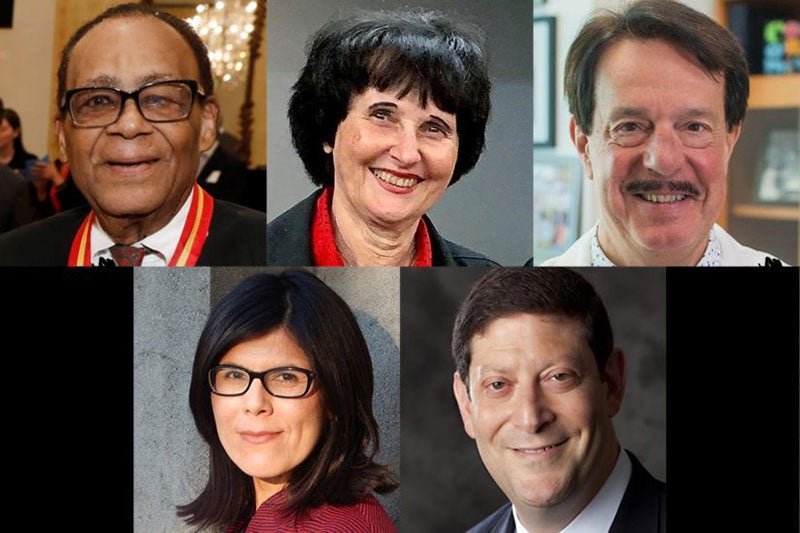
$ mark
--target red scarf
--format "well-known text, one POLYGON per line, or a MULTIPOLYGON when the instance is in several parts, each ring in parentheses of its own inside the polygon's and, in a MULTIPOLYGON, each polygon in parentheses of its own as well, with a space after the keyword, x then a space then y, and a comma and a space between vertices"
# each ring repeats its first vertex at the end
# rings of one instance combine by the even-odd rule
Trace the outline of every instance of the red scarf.
MULTIPOLYGON (((332 201, 333 187, 325 187, 317 200, 312 222, 311 234, 312 258, 314 266, 345 266, 342 258, 336 246, 330 206, 332 201)), ((422 267, 427 266, 432 266, 432 249, 428 231, 424 221, 420 220, 415 233, 415 256, 412 266, 422 267)))

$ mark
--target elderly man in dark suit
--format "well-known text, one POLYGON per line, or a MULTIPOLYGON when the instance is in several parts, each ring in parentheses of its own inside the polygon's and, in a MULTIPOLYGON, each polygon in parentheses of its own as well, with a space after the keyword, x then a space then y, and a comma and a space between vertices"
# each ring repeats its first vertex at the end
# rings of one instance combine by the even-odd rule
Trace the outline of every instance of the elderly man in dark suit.
POLYGON ((605 307, 591 284, 574 271, 562 268, 518 268, 492 269, 477 282, 461 306, 454 326, 452 346, 457 368, 453 380, 454 392, 467 434, 475 440, 485 467, 510 501, 469 531, 477 533, 523 532, 660 533, 666 530, 666 485, 652 477, 633 454, 621 448, 611 421, 621 406, 625 385, 625 359, 622 351, 614 347, 612 330, 605 307))
POLYGON ((81 27, 64 47, 58 74, 58 114, 55 119, 61 160, 70 164, 71 175, 90 206, 73 209, 3 235, 0 239, 0 264, 30 266, 142 265, 146 266, 257 265, 266 263, 266 214, 211 197, 196 181, 201 153, 215 144, 218 107, 206 46, 187 22, 143 4, 131 3, 114 6, 81 27))

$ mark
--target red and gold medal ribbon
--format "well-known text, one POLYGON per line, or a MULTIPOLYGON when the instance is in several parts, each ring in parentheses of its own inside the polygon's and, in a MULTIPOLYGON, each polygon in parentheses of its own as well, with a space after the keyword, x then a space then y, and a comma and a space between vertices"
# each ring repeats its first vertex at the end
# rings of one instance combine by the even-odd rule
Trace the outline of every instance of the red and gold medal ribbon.
MULTIPOLYGON (((213 198, 195 182, 193 196, 188 215, 175 252, 167 266, 195 266, 198 260, 207 237, 213 212, 214 205, 213 198)), ((91 250, 90 239, 91 229, 94 219, 94 213, 90 212, 79 228, 73 241, 69 257, 68 266, 91 266, 91 250)))
POLYGON ((193 197, 189 213, 176 250, 168 266, 195 266, 198 260, 207 236, 213 212, 213 198, 195 182, 193 197))
POLYGON ((91 210, 79 228, 73 241, 71 248, 68 262, 68 266, 92 266, 91 261, 91 252, 90 239, 91 229, 94 218, 94 214, 91 210))

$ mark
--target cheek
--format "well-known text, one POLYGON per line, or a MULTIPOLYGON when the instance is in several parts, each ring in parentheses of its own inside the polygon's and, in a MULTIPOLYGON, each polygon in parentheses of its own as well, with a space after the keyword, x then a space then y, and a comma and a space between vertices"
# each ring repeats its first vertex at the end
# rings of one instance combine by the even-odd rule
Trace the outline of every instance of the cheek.
POLYGON ((508 416, 507 409, 504 409, 502 405, 492 405, 485 403, 472 402, 472 419, 473 427, 476 433, 476 439, 485 442, 492 442, 500 430, 508 416))

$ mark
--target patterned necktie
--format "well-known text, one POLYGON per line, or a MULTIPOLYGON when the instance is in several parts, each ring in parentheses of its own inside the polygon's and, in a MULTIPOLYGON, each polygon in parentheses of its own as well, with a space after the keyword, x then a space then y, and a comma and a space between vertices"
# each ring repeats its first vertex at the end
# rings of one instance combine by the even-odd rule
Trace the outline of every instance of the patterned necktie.
POLYGON ((145 255, 151 251, 147 248, 127 245, 120 245, 116 244, 110 248, 110 252, 118 266, 140 266, 145 255))

